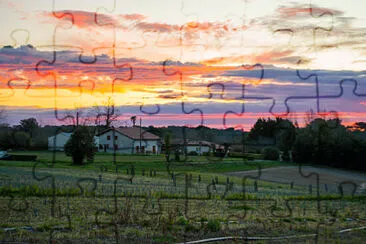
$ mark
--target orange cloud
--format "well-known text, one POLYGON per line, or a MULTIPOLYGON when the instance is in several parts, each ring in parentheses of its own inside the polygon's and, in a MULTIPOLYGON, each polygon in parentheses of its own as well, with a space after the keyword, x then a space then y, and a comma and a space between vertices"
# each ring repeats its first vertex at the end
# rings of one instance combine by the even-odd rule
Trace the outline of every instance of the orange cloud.
MULTIPOLYGON (((215 65, 236 64, 242 64, 243 62, 248 63, 252 63, 273 64, 280 64, 287 63, 284 58, 288 58, 292 56, 289 56, 294 52, 291 50, 288 50, 284 51, 271 51, 258 54, 248 55, 244 55, 225 57, 217 57, 207 60, 206 60, 201 63, 208 65, 215 65)), ((293 64, 295 63, 290 63, 293 64)))
POLYGON ((82 11, 74 10, 61 10, 63 11, 45 12, 42 14, 47 17, 51 17, 59 19, 63 21, 71 22, 71 23, 79 28, 88 28, 92 26, 98 25, 108 27, 108 25, 120 26, 118 25, 120 25, 117 19, 116 19, 111 15, 104 14, 95 12, 82 11))

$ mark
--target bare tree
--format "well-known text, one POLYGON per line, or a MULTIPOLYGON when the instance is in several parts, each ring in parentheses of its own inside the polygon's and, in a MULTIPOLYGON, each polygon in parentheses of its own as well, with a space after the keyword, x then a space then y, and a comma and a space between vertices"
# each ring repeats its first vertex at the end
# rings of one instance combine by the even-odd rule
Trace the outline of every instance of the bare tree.
POLYGON ((136 124, 136 116, 132 116, 130 119, 133 125, 134 128, 136 124))
POLYGON ((71 120, 72 119, 74 125, 75 125, 78 127, 82 125, 85 126, 89 124, 90 124, 90 119, 86 116, 85 108, 82 108, 81 105, 75 104, 74 108, 73 110, 69 110, 66 112, 67 118, 68 116, 71 120))
POLYGON ((97 105, 93 106, 93 110, 95 117, 95 124, 98 126, 104 126, 105 128, 109 128, 113 122, 118 120, 119 115, 119 111, 115 108, 115 105, 113 100, 111 97, 107 97, 109 98, 100 106, 97 105))
POLYGON ((313 121, 316 117, 316 115, 312 109, 309 109, 311 110, 305 112, 305 116, 304 119, 305 125, 307 125, 311 123, 311 121, 313 121))

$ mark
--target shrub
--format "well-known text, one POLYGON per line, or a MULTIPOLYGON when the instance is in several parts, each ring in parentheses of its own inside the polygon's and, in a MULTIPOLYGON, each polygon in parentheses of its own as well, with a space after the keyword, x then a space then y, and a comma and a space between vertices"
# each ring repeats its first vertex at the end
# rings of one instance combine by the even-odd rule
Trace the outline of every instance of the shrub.
POLYGON ((207 227, 208 230, 212 232, 216 232, 220 230, 221 224, 219 220, 208 220, 207 227))
POLYGON ((187 223, 189 223, 187 219, 182 216, 180 216, 176 222, 177 225, 181 225, 185 226, 189 224, 187 223))
POLYGON ((263 159, 268 160, 278 160, 279 156, 279 150, 277 148, 273 147, 265 147, 264 149, 263 147, 262 153, 263 159))
POLYGON ((72 157, 72 160, 74 164, 83 164, 84 158, 87 157, 88 161, 92 159, 95 153, 94 149, 95 145, 93 135, 91 135, 86 127, 81 127, 76 129, 67 142, 64 147, 65 151, 65 154, 72 157))
POLYGON ((190 156, 196 156, 199 154, 195 151, 191 151, 187 154, 190 156))

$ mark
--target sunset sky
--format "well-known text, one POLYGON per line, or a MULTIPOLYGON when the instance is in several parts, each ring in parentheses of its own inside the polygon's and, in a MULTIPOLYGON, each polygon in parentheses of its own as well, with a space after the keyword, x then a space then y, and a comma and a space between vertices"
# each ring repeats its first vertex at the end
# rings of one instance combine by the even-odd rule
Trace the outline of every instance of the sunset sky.
POLYGON ((0 39, 0 106, 6 110, 8 124, 17 124, 20 119, 34 117, 43 124, 62 124, 71 122, 59 120, 79 107, 85 110, 84 116, 94 116, 87 108, 97 105, 103 106, 110 97, 114 102, 121 118, 117 125, 124 125, 133 114, 142 118, 144 126, 183 125, 197 126, 202 125, 220 128, 239 127, 249 130, 258 117, 270 117, 281 116, 298 120, 301 124, 307 111, 337 113, 345 124, 366 120, 366 20, 365 16, 366 2, 362 1, 315 0, 299 1, 249 0, 163 0, 103 1, 89 0, 82 1, 48 0, 0 0, 1 31, 0 39))

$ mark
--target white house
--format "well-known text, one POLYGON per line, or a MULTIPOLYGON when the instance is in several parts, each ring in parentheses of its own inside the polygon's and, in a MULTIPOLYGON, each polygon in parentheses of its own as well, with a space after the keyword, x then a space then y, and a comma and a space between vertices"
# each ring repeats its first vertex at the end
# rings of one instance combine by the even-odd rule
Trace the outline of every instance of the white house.
POLYGON ((187 145, 187 153, 194 152, 195 152, 199 155, 203 155, 203 153, 213 152, 215 150, 216 144, 206 141, 188 141, 186 145, 187 145))
POLYGON ((71 136, 73 134, 71 133, 62 132, 58 134, 50 137, 48 137, 48 150, 51 150, 64 151, 64 146, 71 136))
POLYGON ((98 151, 103 152, 114 152, 114 149, 117 153, 130 154, 140 153, 147 154, 160 154, 161 148, 161 143, 160 137, 157 136, 144 130, 139 127, 122 127, 113 129, 111 128, 104 131, 99 134, 99 144, 98 151))
MULTIPOLYGON (((51 151, 55 150, 58 151, 64 151, 64 147, 66 143, 70 138, 72 134, 73 133, 70 133, 62 132, 58 134, 50 137, 48 137, 48 150, 51 151)), ((98 147, 99 143, 99 138, 98 136, 94 136, 94 142, 98 147)))

